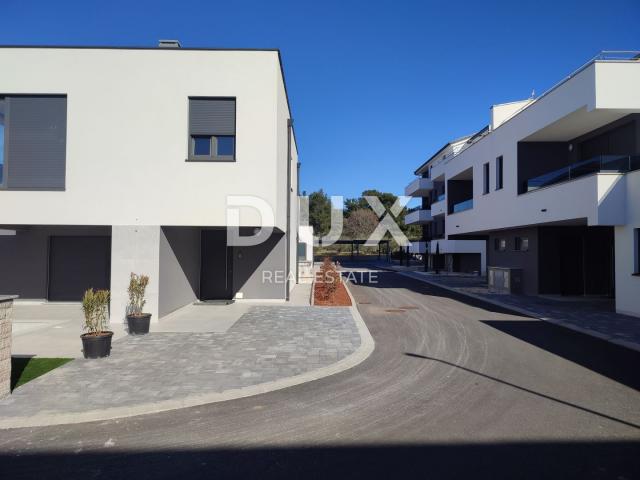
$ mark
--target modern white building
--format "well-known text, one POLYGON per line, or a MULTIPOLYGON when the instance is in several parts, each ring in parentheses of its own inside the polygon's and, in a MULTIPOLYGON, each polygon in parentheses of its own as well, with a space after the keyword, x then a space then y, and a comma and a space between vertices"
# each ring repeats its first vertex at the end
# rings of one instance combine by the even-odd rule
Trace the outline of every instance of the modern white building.
POLYGON ((111 320, 124 321, 130 271, 150 275, 146 308, 155 320, 182 306, 198 300, 235 299, 287 299, 296 277, 298 217, 298 156, 280 55, 278 50, 233 50, 180 48, 177 42, 168 41, 155 48, 0 47, 0 137, 3 147, 0 170, 0 292, 45 301, 79 301, 86 287, 111 289, 111 320), (261 227, 273 228, 266 241, 254 246, 234 246, 227 240, 228 227, 236 225, 243 236, 261 235, 261 227))
MULTIPOLYGON (((446 181, 444 171, 441 167, 444 163, 448 163, 463 149, 481 136, 484 130, 477 134, 464 136, 447 143, 439 150, 422 164, 414 173, 418 177, 405 188, 405 196, 421 198, 421 205, 406 215, 405 224, 422 225, 422 241, 412 242, 410 252, 416 254, 425 255, 425 266, 430 269, 435 269, 452 272, 460 272, 482 274, 486 274, 486 243, 484 239, 464 240, 447 238, 445 230, 445 219, 447 215, 447 198, 445 186, 446 181), (438 176, 434 177, 432 173, 435 167, 440 167, 438 176)), ((455 207, 459 209, 472 207, 468 202, 455 207)))
MULTIPOLYGON (((483 240, 487 247, 487 266, 517 270, 521 276, 522 293, 537 295, 598 296, 614 297, 617 312, 640 316, 640 88, 639 52, 604 52, 581 67, 538 98, 492 106, 489 126, 447 159, 431 164, 428 179, 441 181, 446 193, 437 211, 444 209, 444 235, 447 240, 483 240)), ((432 216, 437 207, 431 204, 432 216)))

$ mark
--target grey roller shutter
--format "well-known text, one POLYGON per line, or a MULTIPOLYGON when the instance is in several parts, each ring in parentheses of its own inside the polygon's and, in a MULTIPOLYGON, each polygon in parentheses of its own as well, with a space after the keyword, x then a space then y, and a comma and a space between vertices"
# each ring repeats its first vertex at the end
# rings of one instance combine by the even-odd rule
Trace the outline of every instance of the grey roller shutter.
POLYGON ((236 111, 236 100, 227 98, 189 98, 189 133, 192 135, 235 135, 236 111))
POLYGON ((65 189, 66 138, 66 114, 67 110, 66 97, 62 96, 21 96, 6 98, 7 112, 5 132, 7 172, 7 189, 65 189))

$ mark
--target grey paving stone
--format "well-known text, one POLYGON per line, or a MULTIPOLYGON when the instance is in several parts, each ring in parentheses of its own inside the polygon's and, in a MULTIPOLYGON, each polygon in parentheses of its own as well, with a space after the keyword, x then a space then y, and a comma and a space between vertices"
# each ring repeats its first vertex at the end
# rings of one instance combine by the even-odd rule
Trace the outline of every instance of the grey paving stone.
POLYGON ((356 351, 361 341, 356 324, 348 308, 257 306, 252 308, 225 333, 151 333, 145 336, 128 336, 114 343, 111 357, 98 360, 75 360, 15 390, 12 395, 0 402, 0 416, 7 418, 13 416, 20 417, 42 413, 80 413, 98 408, 117 407, 181 398, 186 396, 222 392, 305 373, 334 363, 356 351))

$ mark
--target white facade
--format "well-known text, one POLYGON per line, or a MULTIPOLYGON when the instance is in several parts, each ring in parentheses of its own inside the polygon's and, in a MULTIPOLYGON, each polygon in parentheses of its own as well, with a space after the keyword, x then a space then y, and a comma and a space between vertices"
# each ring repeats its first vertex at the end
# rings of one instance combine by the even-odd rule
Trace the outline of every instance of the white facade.
MULTIPOLYGON (((250 274, 277 265, 284 275, 295 279, 297 256, 298 197, 298 155, 279 52, 275 50, 219 50, 164 48, 0 48, 0 98, 11 96, 59 95, 66 97, 66 151, 63 189, 0 189, 0 225, 26 237, 40 226, 102 226, 111 228, 111 261, 112 319, 123 321, 129 272, 147 273, 151 278, 147 294, 147 306, 155 319, 197 297, 202 280, 186 255, 196 247, 198 234, 188 229, 225 228, 234 224, 252 231, 257 227, 273 227, 281 238, 261 258, 247 248, 233 251, 233 260, 247 265, 235 272, 235 298, 261 298, 260 282, 250 274), (235 161, 190 161, 189 98, 232 98, 235 102, 235 161), (172 281, 191 286, 192 291, 167 303, 162 300, 163 271, 171 273, 172 281), (239 220, 228 217, 227 201, 230 197, 250 196, 271 214, 264 216, 254 207, 239 207, 239 220), (166 241, 164 227, 184 229, 166 241), (183 258, 174 251, 177 243, 184 251, 183 258), (170 252, 162 252, 163 242, 170 252)), ((286 298, 286 285, 265 287, 265 298, 286 298)), ((31 289, 15 286, 29 297, 46 298, 49 285, 31 289)), ((6 271, 0 274, 0 291, 13 288, 6 271)))
POLYGON ((593 60, 540 97, 492 107, 489 128, 466 143, 455 155, 430 165, 430 177, 434 182, 443 181, 447 185, 445 201, 430 204, 431 214, 435 219, 444 213, 446 238, 457 240, 483 237, 491 241, 487 246, 487 265, 530 269, 528 293, 559 293, 570 295, 571 288, 554 284, 553 274, 546 271, 547 265, 562 260, 564 255, 550 254, 557 235, 575 234, 574 245, 584 258, 579 266, 584 296, 607 288, 615 294, 617 312, 640 316, 640 277, 632 275, 638 267, 633 264, 635 229, 640 228, 638 213, 640 194, 638 165, 640 149, 640 63, 637 56, 624 60, 593 60), (460 189, 458 184, 469 190, 460 197, 461 211, 453 211, 450 200, 454 187, 460 189), (615 270, 609 286, 603 279, 608 260, 597 260, 606 255, 615 270), (522 238, 526 239, 526 249, 536 257, 527 261, 520 250, 522 238), (612 243, 603 243, 600 251, 595 250, 600 234, 605 240, 610 233, 612 243), (507 247, 500 247, 503 237, 507 247))

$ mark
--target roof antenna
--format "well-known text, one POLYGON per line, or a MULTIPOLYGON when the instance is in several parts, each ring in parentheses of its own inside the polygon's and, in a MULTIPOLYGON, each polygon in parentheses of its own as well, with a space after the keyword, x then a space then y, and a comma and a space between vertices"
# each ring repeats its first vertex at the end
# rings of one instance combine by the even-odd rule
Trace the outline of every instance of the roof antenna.
POLYGON ((530 99, 534 99, 535 97, 535 89, 532 89, 530 97, 530 99))

